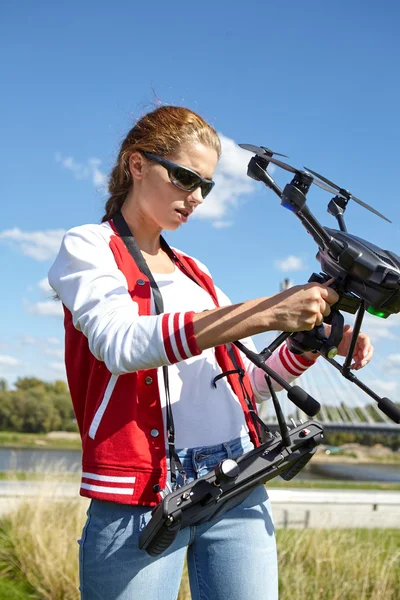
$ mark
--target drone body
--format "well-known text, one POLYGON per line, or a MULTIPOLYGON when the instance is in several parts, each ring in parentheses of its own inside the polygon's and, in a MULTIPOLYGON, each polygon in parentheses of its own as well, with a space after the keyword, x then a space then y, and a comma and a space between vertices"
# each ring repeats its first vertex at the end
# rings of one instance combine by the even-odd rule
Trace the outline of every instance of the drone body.
POLYGON ((392 314, 400 312, 400 257, 393 253, 379 248, 367 241, 346 232, 325 228, 326 232, 331 236, 333 240, 342 245, 343 251, 337 256, 333 256, 328 248, 320 248, 317 254, 323 272, 332 277, 340 284, 344 292, 349 292, 358 296, 366 302, 366 310, 372 314, 385 318, 392 314))

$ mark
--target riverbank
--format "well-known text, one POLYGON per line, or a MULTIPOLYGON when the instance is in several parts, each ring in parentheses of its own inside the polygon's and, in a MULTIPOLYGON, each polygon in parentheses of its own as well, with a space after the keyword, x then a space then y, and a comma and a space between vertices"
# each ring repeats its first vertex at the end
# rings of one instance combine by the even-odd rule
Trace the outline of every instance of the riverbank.
POLYGON ((400 450, 394 451, 380 444, 376 444, 372 446, 367 446, 356 443, 347 443, 337 447, 332 447, 323 445, 319 446, 312 460, 313 463, 331 463, 329 464, 342 463, 375 464, 379 463, 384 464, 400 464, 400 450))
MULTIPOLYGON (((324 445, 318 447, 317 451, 312 460, 313 463, 358 463, 366 464, 371 463, 394 464, 400 464, 400 450, 394 451, 380 444, 376 444, 373 446, 366 446, 356 443, 348 443, 338 447, 331 447, 324 445)), ((56 431, 45 434, 33 434, 14 432, 8 432, 0 431, 0 447, 11 449, 36 449, 81 450, 81 445, 80 434, 77 432, 68 432, 56 431)))
MULTIPOLYGON (((303 480, 296 478, 286 481, 279 477, 269 481, 266 485, 267 489, 275 488, 290 489, 315 489, 338 490, 363 490, 386 491, 400 491, 400 483, 390 482, 375 482, 344 480, 303 480)), ((0 482, 7 482, 24 481, 41 482, 46 481, 79 483, 81 478, 80 473, 64 472, 66 471, 48 473, 44 472, 20 471, 0 471, 0 482)))
POLYGON ((15 432, 10 432, 0 431, 0 447, 11 449, 46 449, 71 450, 81 450, 81 442, 79 433, 73 432, 50 432, 46 434, 35 434, 15 432))

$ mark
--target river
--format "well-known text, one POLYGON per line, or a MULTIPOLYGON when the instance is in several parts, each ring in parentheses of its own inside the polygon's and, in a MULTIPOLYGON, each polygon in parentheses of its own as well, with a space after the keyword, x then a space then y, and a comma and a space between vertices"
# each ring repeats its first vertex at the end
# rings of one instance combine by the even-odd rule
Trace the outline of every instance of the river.
MULTIPOLYGON (((16 449, 0 448, 0 471, 16 470, 21 471, 59 471, 80 472, 81 451, 67 451, 48 449, 16 449)), ((400 483, 400 464, 380 464, 316 463, 311 463, 298 474, 296 480, 345 480, 368 481, 400 483)))

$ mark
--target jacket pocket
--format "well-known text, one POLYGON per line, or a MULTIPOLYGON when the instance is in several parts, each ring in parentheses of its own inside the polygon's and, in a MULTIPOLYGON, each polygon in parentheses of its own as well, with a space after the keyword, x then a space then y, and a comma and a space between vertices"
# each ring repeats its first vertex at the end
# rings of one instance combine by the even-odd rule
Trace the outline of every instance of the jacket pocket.
POLYGON ((89 429, 89 438, 95 439, 96 434, 107 407, 116 384, 119 376, 112 374, 106 389, 102 400, 100 405, 95 414, 89 429))

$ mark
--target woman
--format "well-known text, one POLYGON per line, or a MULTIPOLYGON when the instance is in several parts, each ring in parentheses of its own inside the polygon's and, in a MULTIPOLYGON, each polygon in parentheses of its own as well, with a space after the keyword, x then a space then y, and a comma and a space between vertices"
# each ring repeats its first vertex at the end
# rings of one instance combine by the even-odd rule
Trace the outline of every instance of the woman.
MULTIPOLYGON (((109 183, 110 196, 101 225, 83 225, 66 233, 59 253, 49 273, 49 282, 63 302, 65 313, 67 376, 84 449, 81 494, 92 499, 80 545, 80 586, 82 599, 171 600, 177 597, 186 550, 193 599, 276 600, 278 592, 275 538, 268 496, 263 486, 258 487, 242 504, 210 523, 182 530, 167 552, 154 559, 138 548, 138 537, 165 493, 173 487, 208 473, 225 457, 236 458, 259 443, 248 405, 269 398, 263 372, 247 361, 230 342, 269 330, 295 331, 308 330, 323 321, 338 298, 336 291, 318 284, 299 285, 272 297, 250 300, 232 306, 226 296, 215 286, 206 267, 194 258, 169 247, 161 236, 162 229, 176 230, 204 200, 214 185, 212 179, 221 151, 217 133, 200 116, 182 107, 163 106, 141 118, 125 138, 109 183), (128 249, 131 233, 139 249, 135 260, 128 249), (244 378, 236 372, 218 379, 213 387, 214 377, 244 366, 244 378)), ((283 344, 267 363, 289 382, 316 362, 316 354, 294 355, 283 344)), ((373 351, 367 336, 359 335, 353 368, 360 368, 369 362, 373 351)), ((347 329, 338 352, 345 355, 351 330, 347 329)), ((234 258, 227 257, 228 270, 234 258)))

